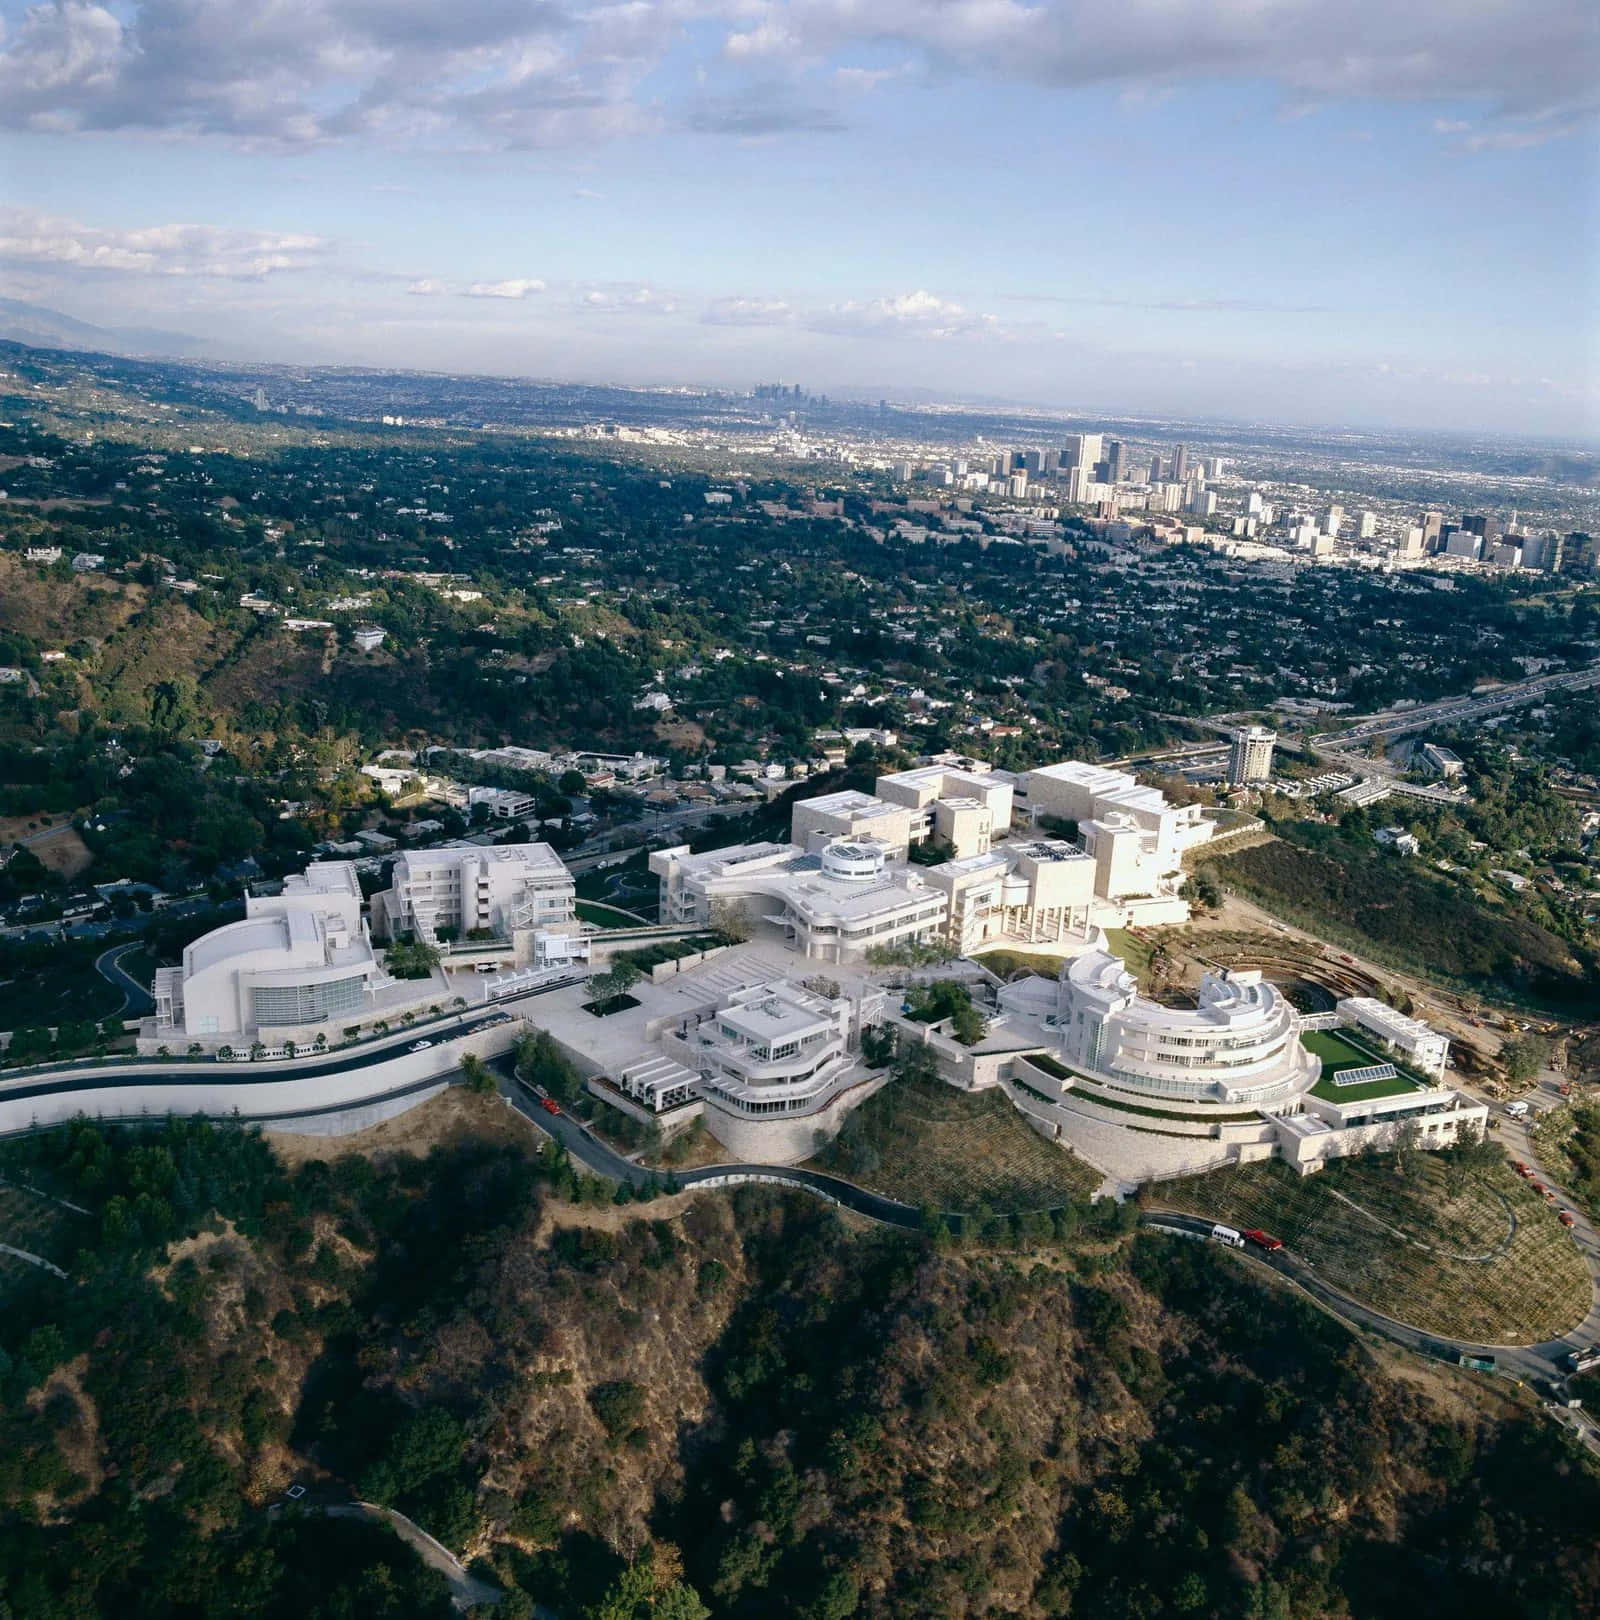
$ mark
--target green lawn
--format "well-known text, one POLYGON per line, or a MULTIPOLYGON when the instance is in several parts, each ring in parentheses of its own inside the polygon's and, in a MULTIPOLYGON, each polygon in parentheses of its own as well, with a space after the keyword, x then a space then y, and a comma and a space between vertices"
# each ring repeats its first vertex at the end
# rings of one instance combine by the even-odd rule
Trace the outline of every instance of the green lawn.
POLYGON ((1319 1030, 1313 1030, 1302 1033, 1302 1044, 1322 1060, 1325 1071, 1337 1072, 1344 1068, 1370 1066, 1377 1062, 1385 1061, 1339 1032, 1319 1030))
POLYGON ((1155 948, 1149 943, 1140 939, 1127 929, 1107 929, 1105 932, 1109 950, 1123 960, 1129 972, 1133 974, 1142 987, 1146 987, 1148 971, 1155 948))
POLYGON ((1008 948, 980 953, 974 958, 1003 981, 1009 981, 1023 970, 1045 978, 1056 979, 1067 958, 1061 955, 1023 951, 1008 948))
POLYGON ((1335 1084, 1335 1077, 1346 1070, 1370 1067, 1390 1060, 1359 1044, 1342 1033, 1330 1031, 1306 1031, 1301 1038, 1306 1048, 1323 1061, 1322 1077, 1313 1089, 1313 1095, 1330 1102, 1351 1103, 1402 1094, 1417 1089, 1415 1082, 1403 1074, 1355 1085, 1341 1087, 1335 1084))
POLYGON ((1416 1089, 1416 1083, 1403 1074, 1359 1084, 1338 1086, 1325 1070, 1324 1076, 1312 1089, 1312 1095, 1333 1103, 1348 1104, 1403 1094, 1416 1089))

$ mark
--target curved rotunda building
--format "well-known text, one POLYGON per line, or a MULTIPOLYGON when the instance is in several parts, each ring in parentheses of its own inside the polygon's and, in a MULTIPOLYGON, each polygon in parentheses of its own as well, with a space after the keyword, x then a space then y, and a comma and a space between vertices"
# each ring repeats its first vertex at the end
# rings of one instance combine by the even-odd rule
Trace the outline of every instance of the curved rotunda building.
POLYGON ((1204 975, 1194 1008, 1170 1007, 1139 995, 1135 979, 1119 957, 1095 948, 1068 962, 1059 980, 1056 1023, 1065 1062, 1115 1087, 1159 1100, 1192 1104, 1225 1103, 1267 1108, 1293 1104, 1320 1076, 1320 1061, 1301 1044, 1297 1014, 1278 989, 1253 970, 1204 975))

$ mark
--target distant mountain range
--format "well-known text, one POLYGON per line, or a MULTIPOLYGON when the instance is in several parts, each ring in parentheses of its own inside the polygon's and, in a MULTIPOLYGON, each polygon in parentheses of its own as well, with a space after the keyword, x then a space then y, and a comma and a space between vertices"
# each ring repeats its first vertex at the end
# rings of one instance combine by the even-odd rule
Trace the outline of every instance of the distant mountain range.
POLYGON ((143 328, 105 328, 44 307, 17 300, 0 298, 0 340, 19 342, 34 347, 98 352, 122 356, 181 357, 203 354, 211 347, 206 341, 188 334, 143 328))

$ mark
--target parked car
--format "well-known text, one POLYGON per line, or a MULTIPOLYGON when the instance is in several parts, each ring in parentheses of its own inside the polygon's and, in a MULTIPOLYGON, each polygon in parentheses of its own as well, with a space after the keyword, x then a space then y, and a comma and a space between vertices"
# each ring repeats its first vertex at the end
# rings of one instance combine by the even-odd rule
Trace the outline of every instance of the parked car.
POLYGON ((1575 1217, 1570 1210, 1561 1210, 1558 1214, 1558 1219, 1564 1227, 1571 1228, 1575 1226, 1575 1217))
POLYGON ((558 1115, 562 1112, 559 1105, 553 1098, 545 1097, 542 1101, 541 1105, 545 1111, 553 1115, 558 1115))
POLYGON ((422 1039, 413 1043, 408 1049, 409 1052, 416 1053, 431 1048, 434 1044, 431 1039, 422 1039))

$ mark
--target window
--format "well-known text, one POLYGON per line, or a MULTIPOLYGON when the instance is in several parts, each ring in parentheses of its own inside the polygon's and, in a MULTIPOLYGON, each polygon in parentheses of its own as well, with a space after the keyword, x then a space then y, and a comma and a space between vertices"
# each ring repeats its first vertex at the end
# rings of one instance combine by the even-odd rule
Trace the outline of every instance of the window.
POLYGON ((357 975, 349 978, 308 985, 273 986, 254 986, 251 991, 254 1022, 259 1026, 288 1025, 317 1022, 336 1014, 356 1010, 362 1006, 364 977, 357 975))

